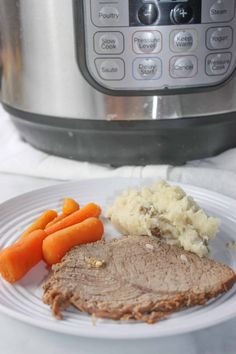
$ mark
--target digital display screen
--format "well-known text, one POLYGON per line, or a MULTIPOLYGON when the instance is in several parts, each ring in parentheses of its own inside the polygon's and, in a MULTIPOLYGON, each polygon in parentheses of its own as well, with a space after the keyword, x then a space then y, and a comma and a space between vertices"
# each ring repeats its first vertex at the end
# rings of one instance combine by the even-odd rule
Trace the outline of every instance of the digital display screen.
MULTIPOLYGON (((152 25, 155 26, 174 25, 201 24, 202 6, 202 0, 129 0, 129 8, 130 26, 148 26, 152 25)), ((221 1, 219 0, 210 0, 213 1, 221 1)))

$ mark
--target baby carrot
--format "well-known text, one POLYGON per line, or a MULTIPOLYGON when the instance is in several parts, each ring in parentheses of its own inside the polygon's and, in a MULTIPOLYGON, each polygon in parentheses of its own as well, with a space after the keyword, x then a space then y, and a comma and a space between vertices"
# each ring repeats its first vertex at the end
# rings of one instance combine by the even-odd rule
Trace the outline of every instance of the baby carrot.
POLYGON ((46 228, 49 228, 50 227, 59 221, 65 218, 65 215, 61 214, 59 215, 46 225, 46 228))
POLYGON ((65 217, 65 215, 69 215, 71 214, 80 208, 79 204, 73 199, 71 198, 65 198, 63 204, 62 213, 65 217))
POLYGON ((43 242, 43 256, 45 261, 50 265, 60 262, 64 255, 73 247, 81 244, 94 242, 101 239, 104 231, 103 224, 98 218, 93 217, 85 220, 84 221, 54 233, 45 238, 43 242))
POLYGON ((26 229, 20 237, 19 240, 22 240, 26 238, 31 232, 35 230, 44 229, 48 223, 57 217, 57 212, 53 210, 47 210, 39 217, 35 220, 31 226, 26 229))
POLYGON ((80 207, 78 203, 73 199, 69 198, 65 198, 63 204, 62 210, 62 214, 58 215, 57 217, 47 224, 46 228, 47 228, 53 225, 59 221, 63 219, 67 216, 78 210, 79 210, 80 207))
POLYGON ((5 249, 0 252, 0 273, 4 279, 10 283, 20 280, 29 270, 42 260, 42 244, 44 239, 48 235, 42 230, 35 230, 27 236, 28 237, 21 241, 19 241, 13 245, 5 249))
POLYGON ((64 218, 51 226, 47 227, 44 231, 49 235, 56 232, 60 230, 79 223, 90 217, 99 217, 99 216, 101 212, 101 208, 97 205, 93 203, 89 203, 89 204, 69 215, 64 218))

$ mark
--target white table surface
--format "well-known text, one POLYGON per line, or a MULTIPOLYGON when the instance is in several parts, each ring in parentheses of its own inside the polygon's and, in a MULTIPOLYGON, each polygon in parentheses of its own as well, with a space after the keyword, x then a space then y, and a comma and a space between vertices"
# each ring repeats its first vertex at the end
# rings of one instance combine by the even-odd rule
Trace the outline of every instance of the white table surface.
MULTIPOLYGON (((135 340, 129 341, 107 340, 94 340, 59 334, 33 327, 10 318, 4 315, 0 314, 0 354, 82 354, 144 354, 222 354, 236 354, 236 319, 211 328, 185 335, 151 340, 135 340)), ((12 175, 0 174, 0 202, 25 192, 52 184, 62 183, 58 181, 12 175)))

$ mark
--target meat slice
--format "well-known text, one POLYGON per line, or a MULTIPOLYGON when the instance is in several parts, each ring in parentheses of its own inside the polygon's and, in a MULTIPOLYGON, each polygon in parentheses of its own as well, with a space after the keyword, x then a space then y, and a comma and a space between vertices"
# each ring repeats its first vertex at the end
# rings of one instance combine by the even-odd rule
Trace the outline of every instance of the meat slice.
POLYGON ((53 313, 57 318, 61 318, 61 311, 71 304, 81 311, 100 317, 115 319, 135 319, 153 323, 182 308, 204 304, 209 300, 230 289, 236 281, 236 274, 230 267, 206 258, 201 258, 194 254, 180 249, 176 246, 168 245, 157 239, 146 236, 140 237, 128 236, 110 241, 101 241, 73 248, 57 265, 53 266, 51 274, 44 284, 44 302, 51 305, 53 313))

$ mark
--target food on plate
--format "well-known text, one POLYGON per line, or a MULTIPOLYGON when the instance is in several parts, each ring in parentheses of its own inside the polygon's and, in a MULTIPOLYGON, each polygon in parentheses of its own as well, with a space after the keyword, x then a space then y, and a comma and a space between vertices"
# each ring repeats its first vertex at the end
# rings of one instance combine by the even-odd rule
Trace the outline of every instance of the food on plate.
POLYGON ((113 205, 107 210, 107 216, 115 227, 124 235, 145 235, 161 237, 169 244, 173 244, 183 248, 185 250, 193 252, 201 257, 208 255, 209 251, 208 246, 209 240, 214 239, 218 230, 219 222, 217 218, 207 216, 207 215, 189 195, 188 197, 181 187, 171 185, 164 181, 160 181, 149 187, 145 187, 138 189, 132 189, 124 191, 115 201, 113 205))
POLYGON ((93 242, 97 241, 101 239, 104 231, 103 224, 98 218, 92 217, 79 223, 58 231, 50 235, 44 240, 43 245, 43 256, 45 261, 50 265, 60 262, 64 255, 73 247, 81 244, 93 242))
POLYGON ((94 203, 89 203, 80 209, 65 217, 61 220, 50 226, 45 229, 46 233, 49 235, 56 232, 60 230, 79 223, 90 217, 94 217, 98 218, 100 216, 101 212, 101 207, 94 203))
POLYGON ((4 279, 10 283, 13 283, 21 279, 26 273, 43 259, 42 249, 42 245, 43 241, 47 235, 43 230, 34 230, 23 239, 8 247, 0 252, 0 273, 4 279))
POLYGON ((209 300, 229 290, 236 281, 236 275, 232 269, 227 266, 204 257, 202 258, 192 253, 149 236, 138 237, 132 236, 125 236, 120 239, 109 241, 102 240, 97 242, 76 247, 67 253, 60 263, 53 266, 51 274, 44 284, 44 292, 43 301, 51 306, 53 314, 58 318, 62 317, 61 311, 71 304, 80 310, 98 317, 127 320, 132 319, 145 321, 149 323, 153 323, 182 308, 205 304, 209 300), (89 259, 96 260, 92 264, 101 264, 97 267, 89 265, 89 259))
POLYGON ((50 222, 57 217, 57 212, 53 210, 47 210, 34 221, 32 225, 27 228, 20 237, 19 240, 21 240, 28 236, 31 232, 40 229, 44 229, 47 225, 50 222))
POLYGON ((204 257, 208 254, 208 242, 215 237, 220 220, 209 216, 180 188, 162 181, 149 187, 125 191, 119 196, 108 210, 107 215, 115 227, 126 235, 109 241, 102 240, 104 229, 103 223, 99 218, 102 211, 100 206, 94 203, 90 203, 82 207, 72 198, 64 198, 61 214, 48 209, 34 221, 21 236, 16 243, 0 252, 0 273, 10 284, 18 281, 33 267, 42 260, 52 267, 48 278, 44 283, 43 301, 51 306, 53 314, 58 318, 62 318, 62 311, 71 304, 80 310, 97 317, 126 320, 131 319, 154 323, 181 309, 205 303, 230 289, 236 281, 236 273, 227 266, 204 257))
POLYGON ((79 204, 73 199, 71 198, 65 198, 64 201, 62 209, 62 214, 65 215, 69 215, 74 212, 80 208, 79 204))
POLYGON ((45 228, 48 228, 56 223, 61 220, 65 218, 65 215, 64 214, 60 214, 51 221, 47 224, 45 228))
POLYGON ((47 224, 47 228, 51 226, 61 220, 65 218, 65 216, 67 216, 71 214, 80 209, 80 206, 74 199, 70 198, 65 198, 63 202, 62 211, 62 213, 57 216, 57 217, 47 224))
POLYGON ((60 261, 67 251, 77 245, 88 242, 94 242, 101 239, 103 232, 103 224, 98 218, 101 212, 101 207, 94 203, 89 203, 79 210, 80 206, 77 202, 70 198, 65 198, 63 205, 64 214, 58 215, 56 211, 52 210, 47 210, 35 220, 31 226, 26 229, 16 243, 0 252, 0 273, 4 279, 11 283, 21 279, 29 270, 42 260, 46 260, 50 265, 60 261), (43 244, 45 238, 49 239, 43 244))

